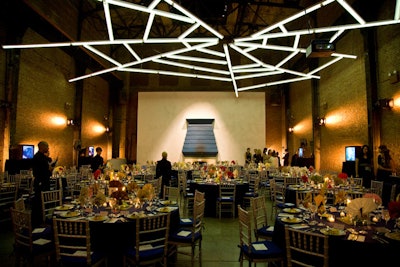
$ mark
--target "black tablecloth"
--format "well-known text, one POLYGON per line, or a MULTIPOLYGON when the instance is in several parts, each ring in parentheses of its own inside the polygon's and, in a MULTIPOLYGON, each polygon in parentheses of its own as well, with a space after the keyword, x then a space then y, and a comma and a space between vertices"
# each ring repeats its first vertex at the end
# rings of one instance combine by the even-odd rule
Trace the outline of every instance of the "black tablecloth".
MULTIPOLYGON (((365 242, 352 241, 347 239, 348 233, 344 236, 329 236, 329 266, 333 267, 338 266, 342 267, 347 266, 351 267, 358 266, 386 266, 390 262, 398 262, 398 254, 400 250, 400 241, 390 240, 392 239, 385 239, 390 243, 381 243, 373 239, 372 238, 372 233, 366 236, 365 242)), ((285 237, 284 228, 285 224, 277 216, 275 223, 273 241, 277 243, 282 249, 285 249, 285 237)), ((363 227, 370 232, 373 226, 362 226, 355 229, 359 231, 363 227)), ((323 223, 327 224, 326 219, 322 218, 323 223)))
MULTIPOLYGON (((205 205, 205 217, 217 217, 216 210, 216 201, 218 197, 219 193, 219 185, 214 183, 201 183, 189 182, 190 192, 194 193, 196 189, 201 192, 204 192, 206 201, 205 205)), ((235 205, 237 208, 237 205, 242 204, 244 195, 249 189, 248 183, 242 183, 240 184, 236 184, 236 188, 235 205)), ((237 212, 234 213, 237 214, 237 212)))

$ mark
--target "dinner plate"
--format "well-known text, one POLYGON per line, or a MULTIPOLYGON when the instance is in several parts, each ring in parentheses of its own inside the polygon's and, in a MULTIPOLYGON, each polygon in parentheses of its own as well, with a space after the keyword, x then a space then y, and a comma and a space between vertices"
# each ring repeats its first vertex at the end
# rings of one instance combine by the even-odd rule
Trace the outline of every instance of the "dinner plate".
POLYGON ((165 206, 171 205, 175 205, 178 203, 176 201, 170 200, 164 200, 159 202, 161 203, 161 204, 165 206))
POLYGON ((284 207, 283 212, 290 213, 294 214, 302 212, 302 210, 298 208, 285 208, 284 207))
POLYGON ((322 228, 324 229, 320 229, 320 231, 322 234, 334 236, 342 236, 346 234, 347 233, 343 230, 334 228, 322 228))
POLYGON ((142 218, 148 216, 144 213, 142 212, 140 213, 137 212, 130 214, 126 216, 126 218, 131 219, 142 218))
POLYGON ((301 218, 293 217, 285 217, 281 218, 281 221, 287 223, 299 223, 303 221, 301 218))
POLYGON ((165 207, 157 208, 156 211, 161 212, 165 212, 163 213, 170 212, 176 209, 177 208, 171 207, 167 207, 169 206, 165 207))
POLYGON ((74 205, 70 205, 64 204, 64 205, 56 207, 55 210, 60 211, 65 211, 70 210, 74 208, 74 205))
POLYGON ((88 220, 91 221, 96 222, 100 222, 104 221, 108 219, 108 216, 91 216, 93 217, 88 217, 88 220))
POLYGON ((123 205, 125 204, 119 206, 120 211, 121 210, 127 210, 131 208, 133 206, 131 205, 125 205, 127 204, 123 205))
POLYGON ((64 218, 69 218, 76 217, 80 215, 80 212, 78 211, 70 211, 66 212, 59 215, 64 218))
POLYGON ((386 237, 390 239, 400 241, 400 232, 387 232, 386 234, 385 232, 385 237, 386 237))

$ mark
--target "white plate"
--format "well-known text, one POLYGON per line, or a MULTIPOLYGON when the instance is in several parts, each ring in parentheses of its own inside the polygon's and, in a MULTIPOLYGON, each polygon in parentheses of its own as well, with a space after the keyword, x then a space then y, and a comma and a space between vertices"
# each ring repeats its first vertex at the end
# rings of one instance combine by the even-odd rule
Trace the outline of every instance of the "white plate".
POLYGON ((100 222, 104 221, 108 219, 108 216, 91 216, 93 217, 88 217, 88 220, 91 221, 96 222, 100 222))
POLYGON ((165 207, 158 208, 155 210, 159 212, 163 212, 165 213, 170 212, 177 209, 176 207, 167 207, 169 206, 165 207))
POLYGON ((302 210, 298 208, 285 208, 284 207, 283 212, 290 213, 292 213, 293 214, 302 212, 302 210))
POLYGON ((159 202, 161 203, 161 204, 166 206, 171 205, 175 205, 178 203, 176 201, 170 200, 164 200, 159 202))
POLYGON ((80 216, 80 212, 78 211, 70 211, 68 212, 67 212, 60 214, 61 217, 66 218, 70 218, 80 216))
POLYGON ((320 231, 322 234, 334 236, 341 236, 346 235, 346 232, 345 231, 340 229, 332 228, 326 229, 328 228, 322 228, 324 229, 320 229, 320 231))
POLYGON ((386 234, 385 232, 385 237, 386 237, 390 239, 400 241, 400 232, 387 232, 386 234))
POLYGON ((65 211, 70 210, 74 208, 74 205, 66 204, 64 204, 64 205, 56 207, 55 210, 60 211, 65 211))
POLYGON ((281 221, 287 223, 299 223, 303 221, 301 218, 293 217, 285 217, 281 218, 281 221))

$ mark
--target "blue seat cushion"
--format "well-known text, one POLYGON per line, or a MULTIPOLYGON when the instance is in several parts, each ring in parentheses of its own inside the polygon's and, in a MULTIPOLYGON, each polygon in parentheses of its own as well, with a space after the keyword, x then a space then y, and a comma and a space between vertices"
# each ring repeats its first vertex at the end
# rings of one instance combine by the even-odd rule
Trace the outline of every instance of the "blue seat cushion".
POLYGON ((219 197, 218 196, 217 201, 222 202, 232 202, 234 201, 234 197, 219 197))
POLYGON ((271 241, 261 241, 257 242, 252 242, 252 244, 250 252, 249 253, 248 246, 244 244, 241 248, 241 250, 247 257, 257 259, 261 259, 271 257, 277 257, 282 256, 284 255, 284 251, 271 241), (254 244, 263 244, 269 249, 265 250, 256 250, 253 245, 254 244))
MULTIPOLYGON (((164 255, 164 248, 155 248, 157 249, 153 249, 139 250, 139 256, 140 260, 144 261, 157 258, 162 258, 164 255)), ((126 250, 125 256, 132 258, 135 258, 136 256, 136 251, 134 247, 131 247, 126 250)))
POLYGON ((256 230, 257 235, 264 236, 272 237, 274 232, 274 230, 266 230, 271 226, 264 226, 256 230))
MULTIPOLYGON (((182 231, 189 231, 189 230, 184 228, 180 228, 169 236, 169 241, 174 241, 184 243, 191 243, 192 241, 192 233, 186 236, 182 236, 178 234, 182 231)), ((200 232, 196 232, 195 235, 194 240, 197 241, 197 240, 202 238, 202 236, 200 232)))
MULTIPOLYGON (((86 257, 82 256, 83 257, 67 256, 61 256, 61 262, 66 265, 73 265, 74 267, 81 266, 87 266, 86 259, 86 257)), ((92 264, 95 264, 96 263, 105 257, 105 254, 101 252, 97 251, 95 251, 91 254, 91 258, 92 264)))

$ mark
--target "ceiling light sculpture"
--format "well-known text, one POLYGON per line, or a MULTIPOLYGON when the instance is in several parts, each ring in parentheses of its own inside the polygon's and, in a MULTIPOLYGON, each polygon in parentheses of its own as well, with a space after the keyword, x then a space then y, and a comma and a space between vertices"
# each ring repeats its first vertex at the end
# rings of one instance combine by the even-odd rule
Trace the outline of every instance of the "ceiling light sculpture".
POLYGON ((318 34, 330 34, 329 42, 333 43, 336 39, 346 31, 361 28, 382 26, 400 23, 400 0, 396 0, 394 18, 390 20, 367 22, 344 0, 326 0, 311 6, 248 37, 235 39, 227 44, 221 44, 224 37, 218 32, 175 2, 168 0, 154 0, 148 6, 135 4, 124 0, 97 0, 103 4, 108 40, 81 41, 64 43, 7 45, 3 45, 3 49, 20 48, 81 46, 112 65, 111 67, 85 75, 73 78, 68 81, 72 82, 115 71, 121 71, 178 76, 231 82, 236 96, 241 91, 263 88, 270 86, 310 79, 319 79, 319 71, 343 59, 353 59, 357 56, 334 52, 330 54, 330 59, 323 63, 317 68, 307 72, 288 69, 289 62, 298 60, 298 56, 306 56, 307 47, 300 47, 300 41, 302 37, 318 34), (336 3, 346 12, 354 18, 354 24, 290 30, 290 24, 330 4, 336 3), (117 39, 114 34, 110 6, 125 8, 131 11, 144 13, 148 16, 147 24, 140 39, 117 39), (151 30, 157 18, 179 22, 183 30, 176 38, 155 38, 151 36, 151 30), (111 46, 119 45, 128 51, 133 59, 127 62, 123 62, 104 53, 97 48, 104 45, 111 46), (138 47, 144 44, 175 44, 170 50, 142 56, 138 51, 138 47), (266 51, 272 51, 287 52, 287 55, 277 62, 272 63, 262 59, 257 55, 266 51), (253 81, 253 85, 239 87, 241 81, 254 78, 261 78, 262 82, 253 81), (280 40, 287 37, 292 45, 277 45, 275 41, 280 40), (157 63, 163 67, 159 69, 155 69, 150 66, 146 68, 145 63, 157 63), (235 63, 231 59, 234 54, 240 57, 239 63, 235 63), (176 69, 168 70, 168 66, 176 69))

